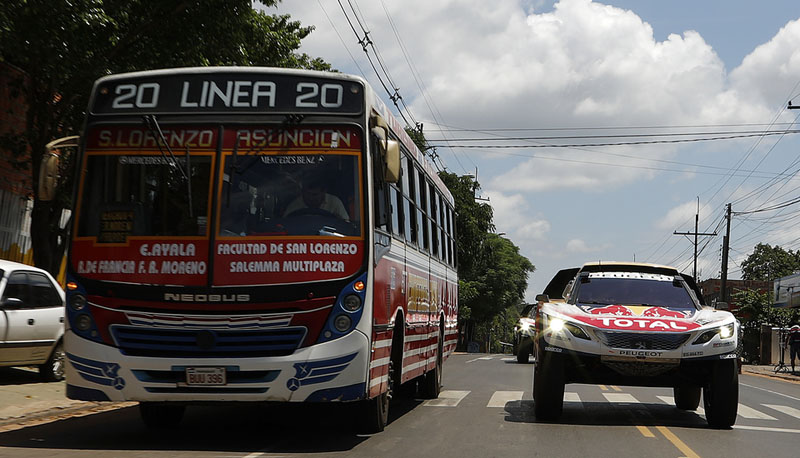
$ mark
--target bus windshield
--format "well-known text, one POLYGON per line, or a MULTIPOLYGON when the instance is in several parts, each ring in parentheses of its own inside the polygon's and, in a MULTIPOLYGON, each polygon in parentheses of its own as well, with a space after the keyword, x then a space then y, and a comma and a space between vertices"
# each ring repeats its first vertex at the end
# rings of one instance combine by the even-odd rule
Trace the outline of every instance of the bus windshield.
POLYGON ((226 155, 223 167, 224 176, 220 199, 220 222, 218 234, 223 237, 230 236, 298 235, 317 236, 356 236, 360 235, 359 158, 357 153, 340 154, 293 151, 289 153, 274 153, 242 156, 230 154, 226 155))

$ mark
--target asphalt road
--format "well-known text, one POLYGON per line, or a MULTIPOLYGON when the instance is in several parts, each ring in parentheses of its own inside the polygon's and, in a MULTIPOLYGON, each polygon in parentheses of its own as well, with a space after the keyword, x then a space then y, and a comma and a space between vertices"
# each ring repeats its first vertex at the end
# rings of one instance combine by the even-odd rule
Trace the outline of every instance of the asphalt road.
POLYGON ((454 354, 445 364, 443 393, 438 400, 400 399, 391 406, 389 426, 384 432, 370 436, 353 434, 348 412, 333 404, 321 407, 257 405, 192 407, 178 429, 155 432, 145 430, 134 407, 70 418, 0 433, 0 457, 48 457, 57 456, 184 457, 195 456, 248 458, 301 455, 363 457, 533 457, 637 457, 797 456, 800 439, 800 384, 750 375, 740 376, 740 414, 733 430, 709 430, 702 413, 678 411, 671 403, 672 389, 584 385, 568 385, 564 415, 557 423, 539 423, 532 414, 532 364, 518 364, 507 355, 454 354))

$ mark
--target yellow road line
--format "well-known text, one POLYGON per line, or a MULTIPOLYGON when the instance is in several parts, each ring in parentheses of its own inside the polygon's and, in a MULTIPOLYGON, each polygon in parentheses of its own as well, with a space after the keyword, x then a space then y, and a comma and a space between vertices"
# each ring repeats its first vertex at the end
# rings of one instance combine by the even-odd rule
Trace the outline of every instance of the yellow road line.
POLYGON ((619 392, 623 391, 622 390, 620 387, 616 386, 613 386, 612 384, 611 388, 616 391, 619 392))
POLYGON ((604 385, 599 385, 600 389, 603 391, 608 391, 608 388, 604 385))
POLYGON ((700 458, 699 456, 673 433, 666 427, 662 426, 655 427, 671 442, 683 453, 685 457, 690 458, 700 458))
POLYGON ((635 426, 644 437, 653 438, 656 436, 650 431, 650 429, 645 426, 635 426))

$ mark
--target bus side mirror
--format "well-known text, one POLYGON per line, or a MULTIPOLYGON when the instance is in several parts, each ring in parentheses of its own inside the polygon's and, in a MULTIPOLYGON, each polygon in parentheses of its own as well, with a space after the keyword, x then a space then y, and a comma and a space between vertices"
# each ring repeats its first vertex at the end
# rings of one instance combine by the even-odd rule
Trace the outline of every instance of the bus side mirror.
POLYGON ((385 161, 385 180, 390 183, 396 183, 399 181, 401 168, 400 161, 400 150, 398 142, 394 140, 389 140, 386 142, 385 161))
POLYGON ((55 197, 55 193, 58 183, 59 161, 59 156, 53 152, 59 148, 74 147, 78 147, 80 142, 80 136, 70 136, 57 139, 50 142, 45 146, 45 153, 40 164, 38 188, 38 198, 42 201, 52 201, 55 197))
POLYGON ((59 157, 53 153, 47 153, 42 159, 39 175, 38 190, 38 198, 42 201, 52 201, 55 196, 55 192, 57 185, 58 175, 59 157))

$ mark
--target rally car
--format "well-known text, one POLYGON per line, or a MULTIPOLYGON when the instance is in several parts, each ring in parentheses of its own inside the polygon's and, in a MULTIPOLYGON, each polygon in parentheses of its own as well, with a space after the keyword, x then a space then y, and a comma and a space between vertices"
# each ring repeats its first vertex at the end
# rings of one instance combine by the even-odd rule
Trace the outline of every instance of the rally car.
POLYGON ((731 313, 706 307, 699 290, 691 277, 680 273, 673 267, 638 263, 602 263, 598 262, 559 272, 557 284, 548 286, 548 293, 537 295, 534 384, 534 414, 541 420, 556 420, 562 412, 565 383, 580 383, 664 387, 673 387, 675 405, 681 410, 697 410, 702 393, 707 421, 711 427, 728 428, 735 423, 738 405, 738 376, 737 353, 740 325, 731 313), (550 297, 561 285, 564 289, 560 296, 550 297))
POLYGON ((514 336, 513 347, 518 363, 529 363, 529 358, 533 351, 533 341, 535 333, 535 324, 534 315, 536 311, 535 304, 526 304, 521 313, 518 321, 514 328, 514 336))

